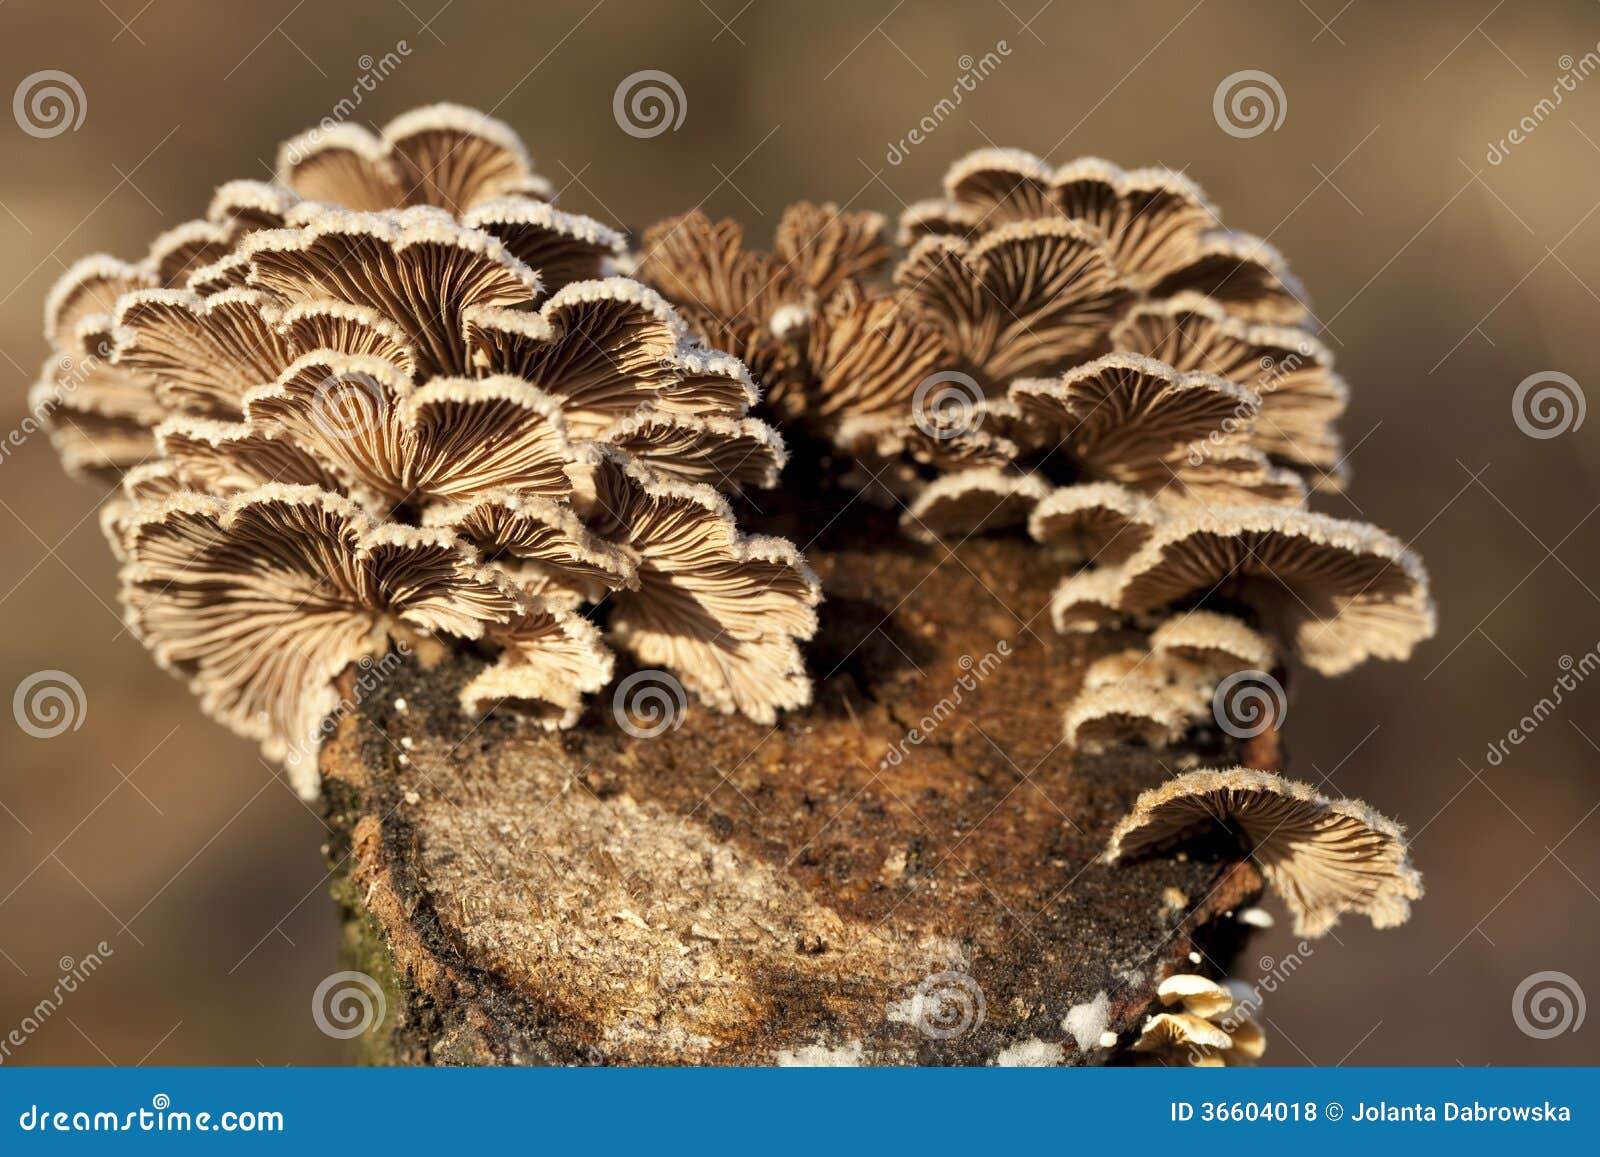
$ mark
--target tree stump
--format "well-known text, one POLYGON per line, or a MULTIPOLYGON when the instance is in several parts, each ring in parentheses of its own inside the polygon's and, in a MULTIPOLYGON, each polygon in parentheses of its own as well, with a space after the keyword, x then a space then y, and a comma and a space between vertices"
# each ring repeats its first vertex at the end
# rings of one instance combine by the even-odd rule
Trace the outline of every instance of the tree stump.
MULTIPOLYGON (((1061 744, 1061 714, 1091 660, 1144 639, 1138 630, 1059 636, 1049 623, 1048 596, 1066 566, 1023 540, 975 537, 953 548, 907 542, 889 515, 854 504, 848 526, 805 547, 826 591, 821 630, 806 652, 815 680, 814 705, 766 727, 694 704, 675 730, 636 739, 614 721, 612 697, 597 698, 576 730, 554 733, 514 717, 464 718, 455 694, 482 662, 460 655, 413 656, 343 721, 322 752, 325 800, 336 835, 330 851, 353 964, 384 985, 388 1014, 363 1040, 368 1061, 446 1064, 872 1064, 1105 1063, 1125 1056, 1162 978, 1176 971, 1225 970, 1248 930, 1231 915, 1258 895, 1262 880, 1235 848, 1220 846, 1113 867, 1100 860, 1109 831, 1141 791, 1193 764, 1277 766, 1272 731, 1247 752, 1220 733, 1200 732, 1179 749, 1076 756, 1061 744)), ((825 519, 814 512, 767 524, 805 544, 825 519)))

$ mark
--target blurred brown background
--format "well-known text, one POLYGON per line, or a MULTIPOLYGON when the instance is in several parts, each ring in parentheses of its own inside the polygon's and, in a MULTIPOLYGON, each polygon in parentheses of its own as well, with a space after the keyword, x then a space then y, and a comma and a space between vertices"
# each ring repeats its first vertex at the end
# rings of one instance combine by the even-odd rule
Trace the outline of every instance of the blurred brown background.
MULTIPOLYGON (((43 295, 68 262, 93 250, 136 256, 155 233, 202 212, 214 184, 268 173, 277 141, 324 118, 388 52, 402 60, 362 101, 354 119, 375 125, 416 104, 447 98, 493 111, 523 133, 565 207, 633 228, 694 205, 743 218, 762 239, 786 199, 830 198, 890 212, 933 192, 951 160, 987 142, 1023 146, 1059 162, 1083 154, 1187 168, 1237 226, 1271 237, 1307 284, 1355 399, 1345 427, 1357 484, 1325 511, 1368 517, 1416 544, 1434 575, 1441 631, 1408 665, 1373 665, 1339 681, 1298 679, 1288 722, 1293 771, 1372 802, 1409 825, 1430 893, 1407 927, 1382 933, 1349 923, 1321 942, 1266 1002, 1275 1063, 1555 1064, 1600 1061, 1600 1018, 1545 1040, 1518 1030, 1511 1001, 1525 977, 1554 970, 1600 999, 1600 677, 1581 687, 1498 767, 1485 754, 1600 638, 1600 417, 1554 438, 1527 437, 1513 420, 1512 393, 1529 374, 1558 370, 1600 394, 1600 74, 1573 80, 1600 49, 1600 7, 1593 3, 1228 2, 976 0, 967 3, 581 0, 578 4, 403 0, 358 3, 8 0, 0 9, 0 78, 7 92, 45 68, 76 77, 87 105, 80 128, 41 140, 6 122, 0 132, 0 429, 20 428, 26 389, 45 350, 38 326, 43 295), (621 79, 646 68, 676 77, 688 103, 681 128, 648 140, 624 134, 612 114, 621 79), (1225 134, 1212 113, 1222 79, 1247 68, 1271 73, 1284 91, 1282 126, 1250 138, 1225 134), (901 164, 885 154, 1000 41, 1009 54, 901 164), (1486 156, 1526 115, 1538 123, 1497 165, 1486 156)), ((208 722, 119 626, 112 563, 94 518, 99 492, 66 480, 42 434, 0 459, 0 692, 42 669, 66 670, 85 688, 82 727, 48 740, 0 727, 0 1039, 55 987, 59 969, 108 944, 113 954, 5 1063, 309 1063, 343 1059, 310 1018, 310 992, 335 968, 335 918, 318 849, 325 829, 247 746, 208 722)), ((1283 927, 1259 939, 1238 970, 1252 980, 1296 949, 1283 927)))

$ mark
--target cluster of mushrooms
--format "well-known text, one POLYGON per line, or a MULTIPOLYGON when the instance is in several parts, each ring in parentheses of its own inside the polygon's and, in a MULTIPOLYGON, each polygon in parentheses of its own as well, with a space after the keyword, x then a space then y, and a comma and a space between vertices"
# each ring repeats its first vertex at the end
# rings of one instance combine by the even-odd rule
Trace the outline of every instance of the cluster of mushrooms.
MULTIPOLYGON (((1425 572, 1403 544, 1374 527, 1310 512, 1309 497, 1346 484, 1337 424, 1348 395, 1283 259, 1267 242, 1226 229, 1200 190, 1180 174, 1081 160, 1056 169, 1019 150, 980 149, 949 170, 942 196, 908 207, 893 238, 882 215, 800 203, 783 212, 770 251, 747 245, 738 224, 691 213, 645 230, 636 249, 606 225, 557 210, 515 133, 473 110, 441 105, 403 115, 376 134, 345 124, 285 143, 275 180, 222 185, 204 218, 165 233, 137 263, 91 256, 67 271, 46 303, 52 357, 34 396, 69 471, 119 481, 102 519, 120 561, 127 622, 163 666, 188 680, 208 714, 261 743, 308 796, 316 792, 315 745, 344 668, 399 645, 473 647, 490 661, 461 692, 463 710, 514 709, 566 728, 612 676, 614 651, 671 672, 710 707, 768 722, 811 697, 800 644, 816 631, 820 584, 790 541, 741 531, 728 499, 778 482, 787 455, 779 427, 869 500, 895 507, 909 539, 953 543, 975 534, 1026 534, 1062 577, 1050 609, 1059 631, 1139 628, 1147 643, 1094 663, 1064 714, 1065 742, 1084 751, 1171 744, 1211 717, 1214 689, 1235 671, 1275 671, 1288 656, 1333 675, 1373 658, 1402 659, 1435 628, 1425 572)), ((1143 795, 1110 839, 1111 861, 1171 845, 1215 823, 1239 835, 1306 935, 1323 933, 1345 912, 1397 924, 1421 891, 1399 828, 1367 808, 1253 769, 1190 771, 1143 795)))

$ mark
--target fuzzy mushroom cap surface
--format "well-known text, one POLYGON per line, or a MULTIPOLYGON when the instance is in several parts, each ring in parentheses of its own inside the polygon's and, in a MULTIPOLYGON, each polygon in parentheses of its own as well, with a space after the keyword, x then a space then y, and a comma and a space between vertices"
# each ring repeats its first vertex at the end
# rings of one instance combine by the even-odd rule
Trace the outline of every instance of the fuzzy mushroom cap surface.
POLYGON ((1411 902, 1423 896, 1421 878, 1411 863, 1402 828, 1358 800, 1330 800, 1308 786, 1260 770, 1237 769, 1190 771, 1139 797, 1132 812, 1114 829, 1106 855, 1114 863, 1218 828, 1238 839, 1293 915, 1297 935, 1320 937, 1348 913, 1367 915, 1379 929, 1402 924, 1409 916, 1411 902))

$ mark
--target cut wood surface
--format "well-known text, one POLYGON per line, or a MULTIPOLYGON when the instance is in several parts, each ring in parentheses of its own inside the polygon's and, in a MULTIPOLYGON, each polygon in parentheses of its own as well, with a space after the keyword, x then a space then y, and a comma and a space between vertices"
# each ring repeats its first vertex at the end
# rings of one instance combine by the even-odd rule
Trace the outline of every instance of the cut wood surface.
MULTIPOLYGON (((808 648, 815 702, 767 727, 694 703, 658 737, 637 739, 619 725, 608 693, 573 731, 552 733, 512 715, 463 718, 455 695, 481 664, 469 657, 414 655, 344 718, 322 753, 325 801, 337 836, 330 846, 353 964, 385 985, 388 1014, 364 1040, 367 1059, 399 1063, 850 1064, 981 1064, 1037 1058, 1077 1065, 1119 1059, 1153 1004, 1156 985, 1173 971, 1223 973, 1247 930, 1232 915, 1259 894, 1260 877, 1225 843, 1111 868, 1100 860, 1108 832, 1140 792, 1188 766, 1277 765, 1273 731, 1247 749, 1207 731, 1177 749, 1076 756, 1061 743, 1061 714, 1090 660, 1145 638, 1138 630, 1059 636, 1045 608, 1062 568, 1040 547, 1011 539, 974 539, 954 547, 908 543, 887 516, 855 512, 847 546, 823 539, 806 550, 826 589, 821 632, 808 648)), ((801 543, 817 530, 785 527, 801 543)))

